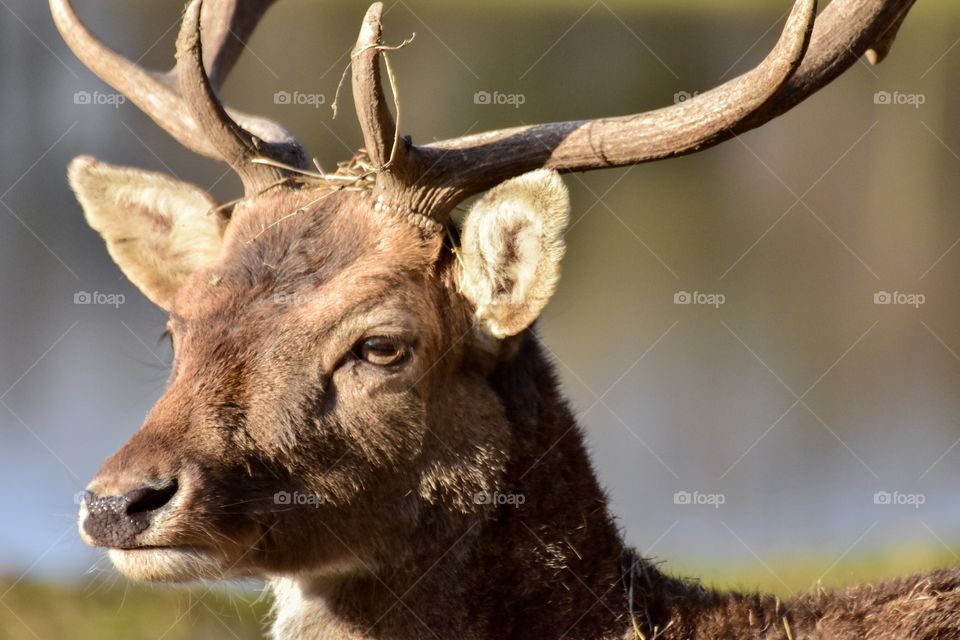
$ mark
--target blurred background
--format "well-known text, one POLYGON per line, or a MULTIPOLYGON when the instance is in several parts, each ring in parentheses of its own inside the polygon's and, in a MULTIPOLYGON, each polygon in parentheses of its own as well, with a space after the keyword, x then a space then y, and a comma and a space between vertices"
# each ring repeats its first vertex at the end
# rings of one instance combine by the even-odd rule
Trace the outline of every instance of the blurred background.
MULTIPOLYGON (((947 0, 925 0, 913 9, 888 60, 876 68, 860 63, 820 93, 763 128, 695 156, 626 169, 568 176, 574 217, 560 289, 538 326, 586 433, 596 466, 629 542, 674 573, 699 576, 710 586, 771 589, 785 596, 817 584, 836 586, 960 563, 960 383, 960 90, 960 6, 947 0)), ((66 187, 65 166, 77 154, 168 172, 209 189, 224 201, 239 194, 239 183, 224 167, 191 155, 82 66, 63 44, 42 1, 0 0, 0 397, 0 638, 258 638, 266 605, 256 584, 187 590, 135 587, 118 577, 100 553, 84 548, 75 531, 75 498, 103 460, 131 435, 163 388, 170 356, 160 337, 166 318, 122 277, 66 187)), ((394 44, 416 32, 414 44, 392 55, 403 108, 403 130, 420 142, 517 124, 622 114, 673 104, 748 70, 772 48, 789 7, 787 1, 490 1, 386 0, 385 39, 394 44)), ((348 157, 362 144, 347 90, 338 119, 329 110, 366 4, 285 0, 267 14, 223 92, 226 103, 283 121, 327 168, 348 157)), ((123 54, 157 69, 170 66, 182 2, 75 0, 90 28, 123 54)))

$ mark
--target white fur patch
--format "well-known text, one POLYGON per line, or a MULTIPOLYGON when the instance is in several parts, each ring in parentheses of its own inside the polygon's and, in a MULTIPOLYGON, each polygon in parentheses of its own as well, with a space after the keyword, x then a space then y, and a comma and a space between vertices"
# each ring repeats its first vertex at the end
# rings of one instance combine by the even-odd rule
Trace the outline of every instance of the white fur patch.
POLYGON ((273 578, 268 583, 274 596, 273 619, 269 636, 273 640, 298 640, 308 638, 312 640, 342 640, 358 637, 356 628, 346 627, 331 610, 328 601, 335 591, 335 586, 343 577, 373 570, 357 559, 337 563, 317 573, 273 578))
POLYGON ((101 163, 88 156, 80 156, 72 161, 68 170, 68 179, 84 211, 86 220, 105 240, 110 254, 124 273, 149 299, 167 310, 177 290, 186 277, 215 258, 221 247, 221 231, 217 216, 209 212, 217 204, 206 192, 193 185, 153 172, 101 163))
POLYGON ((540 314, 555 290, 560 275, 560 263, 565 251, 563 234, 568 224, 570 204, 567 188, 554 170, 540 169, 509 180, 492 189, 472 207, 463 225, 460 255, 461 259, 460 290, 475 306, 477 319, 490 335, 499 338, 515 335, 529 326, 540 314))

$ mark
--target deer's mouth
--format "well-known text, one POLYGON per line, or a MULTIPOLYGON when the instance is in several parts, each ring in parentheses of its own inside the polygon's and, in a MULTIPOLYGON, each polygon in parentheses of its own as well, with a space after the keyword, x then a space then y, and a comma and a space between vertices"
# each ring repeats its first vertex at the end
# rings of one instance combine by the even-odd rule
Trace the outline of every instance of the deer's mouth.
POLYGON ((224 577, 225 569, 223 559, 214 553, 197 547, 177 546, 143 546, 127 548, 110 548, 107 553, 111 561, 120 573, 134 580, 168 582, 184 582, 205 579, 215 579, 224 577))
POLYGON ((197 551, 197 548, 193 547, 172 545, 142 545, 144 546, 120 547, 108 547, 108 551, 128 552, 132 553, 139 552, 164 551, 187 552, 197 551))

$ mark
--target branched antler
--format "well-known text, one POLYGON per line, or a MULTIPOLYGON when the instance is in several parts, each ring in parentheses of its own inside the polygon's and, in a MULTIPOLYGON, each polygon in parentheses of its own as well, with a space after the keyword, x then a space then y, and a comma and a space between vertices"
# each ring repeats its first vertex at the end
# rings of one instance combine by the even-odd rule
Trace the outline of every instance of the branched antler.
MULTIPOLYGON (((389 107, 380 74, 381 33, 382 5, 376 2, 367 12, 351 58, 354 100, 376 189, 388 204, 414 210, 445 223, 452 208, 460 201, 509 178, 543 166, 566 172, 629 165, 697 152, 756 127, 789 110, 836 78, 865 54, 874 63, 886 56, 897 32, 915 0, 833 0, 815 21, 817 0, 796 0, 777 45, 757 68, 680 104, 633 115, 531 125, 487 132, 425 145, 415 145, 401 136, 389 107)), ((248 195, 286 175, 306 168, 306 154, 287 131, 270 121, 225 110, 216 95, 254 26, 274 0, 191 0, 178 41, 178 63, 171 72, 162 74, 145 71, 98 42, 77 19, 69 0, 50 0, 56 23, 73 51, 97 74, 127 96, 184 145, 202 154, 227 161, 241 175, 248 195)))
MULTIPOLYGON (((307 166, 305 151, 288 131, 272 121, 222 108, 216 95, 243 49, 246 41, 273 0, 194 0, 187 9, 186 18, 199 16, 203 4, 202 20, 184 19, 179 42, 185 42, 185 30, 202 33, 204 44, 202 66, 185 52, 178 56, 178 64, 168 72, 148 71, 112 50, 90 33, 77 16, 69 0, 50 0, 51 11, 56 25, 67 43, 82 62, 103 80, 127 97, 184 146, 202 155, 235 164, 224 156, 223 139, 213 140, 209 134, 211 124, 217 132, 225 127, 238 129, 255 141, 258 153, 284 164, 301 168, 307 166), (187 103, 182 92, 185 63, 194 71, 204 70, 207 97, 216 103, 217 122, 207 121, 201 123, 192 107, 203 105, 206 101, 187 103)), ((247 193, 276 178, 279 170, 269 167, 265 169, 241 170, 247 193)), ((195 48, 200 51, 199 36, 195 48)))
POLYGON ((450 209, 463 199, 488 188, 508 178, 539 167, 550 167, 562 172, 581 171, 642 163, 699 151, 761 125, 792 108, 836 78, 869 50, 884 52, 915 0, 833 0, 814 23, 816 0, 797 0, 776 47, 758 67, 735 79, 681 103, 653 111, 627 116, 542 124, 492 131, 407 149, 408 164, 422 168, 409 197, 417 205, 444 220, 450 209))

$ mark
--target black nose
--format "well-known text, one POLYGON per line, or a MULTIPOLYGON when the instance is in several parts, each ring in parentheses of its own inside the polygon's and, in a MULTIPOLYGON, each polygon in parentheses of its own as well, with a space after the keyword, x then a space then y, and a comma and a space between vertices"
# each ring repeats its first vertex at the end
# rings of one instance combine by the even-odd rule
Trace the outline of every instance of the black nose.
POLYGON ((115 548, 128 548, 136 546, 134 538, 149 527, 153 515, 170 501, 177 491, 178 487, 177 482, 159 488, 151 487, 142 487, 131 491, 121 496, 98 496, 90 491, 86 492, 84 499, 88 514, 83 523, 83 530, 100 546, 115 548))

